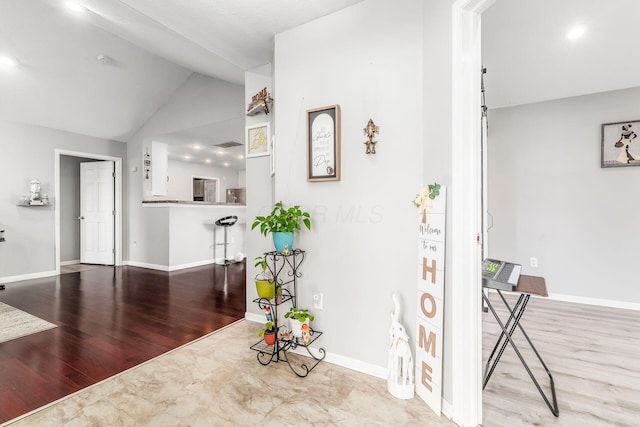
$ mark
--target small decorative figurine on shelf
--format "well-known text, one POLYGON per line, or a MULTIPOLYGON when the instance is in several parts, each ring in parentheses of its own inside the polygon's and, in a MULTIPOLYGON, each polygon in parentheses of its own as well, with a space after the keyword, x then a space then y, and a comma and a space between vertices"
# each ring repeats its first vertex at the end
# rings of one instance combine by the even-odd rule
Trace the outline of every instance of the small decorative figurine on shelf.
POLYGON ((378 141, 373 141, 374 134, 379 133, 379 126, 375 125, 376 124, 370 118, 366 126, 363 130, 365 135, 368 137, 368 141, 363 142, 366 146, 366 154, 376 154, 375 145, 378 141))
POLYGON ((41 184, 39 180, 35 179, 31 181, 30 186, 30 190, 31 194, 30 197, 30 201, 33 205, 33 202, 41 200, 40 196, 41 184))
POLYGON ((302 338, 305 344, 309 344, 311 342, 310 329, 309 325, 305 323, 301 325, 302 338))
POLYGON ((278 338, 282 340, 287 340, 291 339, 291 331, 283 327, 284 328, 280 328, 278 332, 278 338))
POLYGON ((264 309, 265 313, 266 320, 269 322, 273 321, 272 320, 271 310, 270 306, 266 305, 264 309))

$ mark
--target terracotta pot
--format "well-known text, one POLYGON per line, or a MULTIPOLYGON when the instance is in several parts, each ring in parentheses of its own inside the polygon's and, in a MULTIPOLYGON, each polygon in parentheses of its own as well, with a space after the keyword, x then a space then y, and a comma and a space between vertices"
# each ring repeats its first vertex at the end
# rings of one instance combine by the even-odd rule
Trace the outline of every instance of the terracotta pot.
POLYGON ((270 346, 274 345, 275 341, 275 331, 271 332, 265 332, 264 335, 264 340, 266 344, 270 346))

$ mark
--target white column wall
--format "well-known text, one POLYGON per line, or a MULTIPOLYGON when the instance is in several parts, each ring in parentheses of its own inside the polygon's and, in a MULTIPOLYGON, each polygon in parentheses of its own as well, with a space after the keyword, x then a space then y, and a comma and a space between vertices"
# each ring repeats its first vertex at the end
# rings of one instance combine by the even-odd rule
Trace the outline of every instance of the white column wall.
POLYGON ((370 0, 277 35, 275 50, 275 84, 277 88, 277 153, 276 198, 288 205, 297 204, 310 211, 313 223, 311 232, 304 230, 297 237, 300 248, 307 250, 298 300, 300 306, 311 308, 313 292, 324 293, 324 311, 316 311, 315 328, 325 331, 321 343, 330 352, 358 362, 378 374, 385 374, 391 293, 396 291, 402 304, 401 319, 411 336, 415 337, 417 255, 414 199, 422 184, 422 152, 425 141, 422 131, 423 108, 422 97, 423 72, 422 63, 422 1, 389 2, 380 0, 370 0), (335 182, 306 182, 306 110, 338 103, 342 110, 342 180, 335 182), (363 131, 370 117, 380 126, 375 155, 366 155, 363 131))

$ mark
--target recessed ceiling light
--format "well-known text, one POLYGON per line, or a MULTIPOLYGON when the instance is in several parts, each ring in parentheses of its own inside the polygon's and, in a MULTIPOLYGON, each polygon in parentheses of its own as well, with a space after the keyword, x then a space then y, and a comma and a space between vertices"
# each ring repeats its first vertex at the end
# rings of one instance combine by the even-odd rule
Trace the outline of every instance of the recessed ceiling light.
POLYGON ((202 147, 198 144, 195 144, 191 147, 195 150, 200 150, 201 148, 202 147))
POLYGON ((585 31, 585 27, 581 25, 579 26, 573 27, 567 34, 567 38, 572 40, 577 39, 584 35, 585 31))
POLYGON ((224 155, 224 151, 223 150, 219 150, 215 152, 217 153, 216 154, 220 155, 224 155))
POLYGON ((83 6, 75 2, 71 1, 67 1, 65 4, 68 8, 75 12, 81 12, 85 10, 86 10, 83 6))
POLYGON ((14 67, 18 65, 18 61, 14 58, 10 56, 6 55, 0 55, 0 65, 10 67, 14 67))
POLYGON ((211 159, 207 158, 206 160, 205 158, 205 163, 209 164, 210 162, 211 164, 211 159))
POLYGON ((230 166, 231 165, 227 162, 225 162, 222 164, 226 167, 230 166))
POLYGON ((236 157, 239 159, 243 159, 244 157, 245 156, 241 154, 236 157))
POLYGON ((188 154, 184 154, 186 155, 183 155, 183 159, 188 160, 192 159, 190 158, 192 157, 188 154))

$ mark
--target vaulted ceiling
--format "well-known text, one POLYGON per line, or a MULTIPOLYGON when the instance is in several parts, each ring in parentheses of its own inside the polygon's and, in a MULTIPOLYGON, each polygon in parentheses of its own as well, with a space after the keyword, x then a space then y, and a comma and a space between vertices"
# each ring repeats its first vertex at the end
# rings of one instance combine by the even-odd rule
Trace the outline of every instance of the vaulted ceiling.
MULTIPOLYGON (((273 38, 275 34, 362 1, 352 0, 75 0, 85 8, 77 12, 69 10, 66 0, 0 0, 0 54, 12 55, 20 64, 13 68, 0 66, 0 120, 9 120, 126 142, 193 72, 242 84, 245 70, 270 62, 273 52, 273 38)), ((640 0, 497 0, 483 15, 483 60, 489 71, 487 78, 487 100, 491 108, 636 86, 640 86, 640 57, 634 54, 635 42, 640 39, 640 28, 634 21, 640 14, 640 0), (581 39, 567 40, 566 34, 570 27, 579 24, 585 25, 585 34, 581 39)))
POLYGON ((11 68, 0 65, 0 119, 32 124, 108 139, 127 141, 189 76, 193 71, 243 85, 245 70, 270 62, 273 54, 273 38, 275 34, 363 0, 324 0, 320 1, 270 0, 75 0, 82 7, 79 11, 70 10, 66 0, 0 0, 0 55, 10 55, 18 61, 18 66, 11 68))

